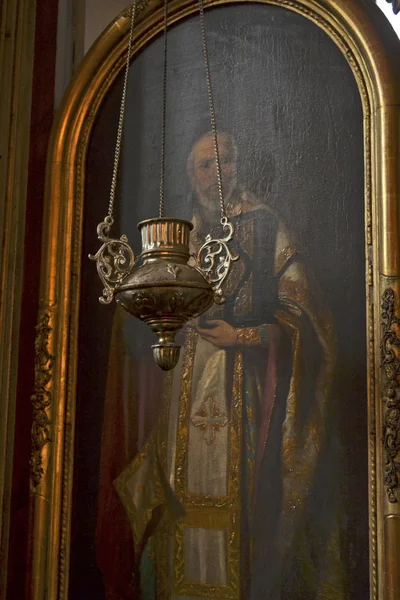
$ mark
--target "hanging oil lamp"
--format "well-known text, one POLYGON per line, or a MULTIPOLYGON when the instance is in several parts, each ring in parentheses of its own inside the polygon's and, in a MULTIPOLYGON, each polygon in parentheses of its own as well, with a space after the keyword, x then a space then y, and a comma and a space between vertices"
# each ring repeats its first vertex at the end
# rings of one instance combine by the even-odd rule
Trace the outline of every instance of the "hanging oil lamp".
POLYGON ((164 63, 161 168, 159 217, 139 222, 142 244, 142 252, 136 259, 125 235, 113 240, 109 235, 113 221, 113 212, 124 117, 128 77, 136 10, 136 0, 131 7, 131 22, 115 153, 108 214, 97 228, 98 239, 104 243, 95 254, 88 257, 96 262, 98 274, 104 286, 103 294, 98 300, 104 304, 110 304, 114 298, 127 312, 145 322, 157 336, 158 340, 152 347, 154 359, 161 369, 170 370, 178 363, 180 347, 175 341, 176 334, 188 321, 202 314, 215 302, 223 303, 224 299, 221 287, 229 272, 232 261, 239 259, 228 246, 234 234, 233 225, 229 222, 225 212, 218 147, 218 141, 210 73, 204 18, 203 0, 199 0, 199 11, 208 90, 211 125, 213 136, 221 215, 220 223, 223 231, 223 237, 217 239, 208 234, 196 257, 190 254, 190 232, 193 228, 192 222, 181 219, 164 217, 165 132, 166 118, 167 48, 167 32, 168 0, 164 0, 164 63))

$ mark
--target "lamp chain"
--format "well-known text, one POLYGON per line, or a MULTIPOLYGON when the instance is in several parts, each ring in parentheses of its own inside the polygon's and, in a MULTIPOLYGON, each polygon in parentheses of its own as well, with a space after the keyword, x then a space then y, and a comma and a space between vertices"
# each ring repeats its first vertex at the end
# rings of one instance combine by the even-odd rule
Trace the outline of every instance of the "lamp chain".
POLYGON ((128 46, 125 69, 122 95, 121 100, 120 110, 114 159, 113 171, 111 184, 108 214, 106 221, 108 225, 112 225, 113 221, 113 213, 116 189, 118 169, 121 150, 122 137, 126 100, 127 87, 131 53, 132 49, 134 28, 136 12, 136 4, 137 0, 134 0, 131 9, 131 18, 129 39, 128 46))
POLYGON ((217 130, 213 95, 210 70, 209 58, 204 16, 204 0, 199 0, 199 7, 201 31, 206 72, 208 97, 212 132, 214 144, 214 150, 216 165, 219 196, 220 205, 221 221, 222 225, 226 224, 227 220, 223 192, 220 161, 219 152, 217 130))
POLYGON ((164 0, 164 54, 163 77, 163 94, 162 117, 162 134, 161 157, 160 195, 159 210, 159 217, 164 218, 164 200, 165 178, 165 158, 166 136, 166 116, 167 94, 167 31, 168 9, 168 0, 164 0))
MULTIPOLYGON (((127 54, 117 134, 112 177, 107 221, 110 226, 113 222, 113 215, 118 171, 121 149, 123 127, 129 70, 136 13, 136 0, 134 1, 131 8, 131 20, 127 54)), ((219 153, 214 101, 212 88, 204 14, 204 0, 199 0, 200 23, 205 64, 210 115, 216 165, 221 217, 222 224, 227 222, 223 191, 219 153)), ((168 0, 164 0, 164 53, 163 86, 162 127, 160 194, 159 215, 161 219, 164 215, 165 161, 166 116, 167 92, 167 34, 168 0)))

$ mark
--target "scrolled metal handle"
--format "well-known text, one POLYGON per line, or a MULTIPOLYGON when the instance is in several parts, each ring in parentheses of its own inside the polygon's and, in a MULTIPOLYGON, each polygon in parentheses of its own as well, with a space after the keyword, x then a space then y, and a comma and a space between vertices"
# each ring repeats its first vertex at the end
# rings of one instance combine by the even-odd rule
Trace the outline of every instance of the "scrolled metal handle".
POLYGON ((133 251, 129 245, 127 236, 123 235, 118 239, 113 239, 109 237, 109 233, 114 220, 108 215, 97 227, 98 240, 104 242, 95 255, 89 254, 89 259, 96 262, 97 271, 104 286, 103 295, 99 297, 100 304, 108 304, 112 302, 114 295, 115 287, 122 282, 125 277, 131 272, 135 259, 133 251))
POLYGON ((234 233, 234 226, 230 223, 226 217, 221 217, 221 224, 226 237, 218 238, 214 238, 209 234, 206 236, 205 241, 199 250, 197 256, 197 269, 211 285, 214 291, 214 301, 218 304, 223 304, 225 300, 222 289, 222 285, 228 275, 231 268, 231 263, 239 259, 239 256, 234 254, 227 244, 232 240, 234 233))

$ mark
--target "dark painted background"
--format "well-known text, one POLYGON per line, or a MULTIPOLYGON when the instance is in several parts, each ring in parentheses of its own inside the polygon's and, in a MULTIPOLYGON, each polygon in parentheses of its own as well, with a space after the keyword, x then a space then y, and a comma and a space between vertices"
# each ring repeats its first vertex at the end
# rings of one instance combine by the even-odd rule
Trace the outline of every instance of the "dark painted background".
MULTIPOLYGON (((362 106, 355 79, 341 52, 322 30, 301 16, 282 8, 255 4, 227 6, 205 12, 218 127, 235 135, 238 146, 239 179, 247 188, 266 200, 297 233, 299 245, 321 284, 333 312, 338 340, 338 359, 331 410, 331 425, 339 439, 340 469, 333 474, 327 470, 325 477, 334 477, 341 492, 345 537, 344 554, 348 572, 350 598, 368 598, 367 392, 366 387, 364 203, 362 106)), ((95 227, 106 215, 121 86, 121 78, 105 101, 92 136, 89 152, 83 259, 82 303, 79 355, 79 371, 70 600, 102 599, 102 576, 96 564, 95 545, 97 482, 105 379, 113 308, 99 306, 97 299, 102 289, 94 266, 85 257, 98 248, 95 227)), ((141 53, 131 67, 117 217, 123 224, 114 234, 127 233, 133 246, 138 250, 137 220, 157 215, 161 139, 162 41, 161 37, 141 53)), ((166 215, 192 217, 185 160, 196 138, 209 129, 206 85, 198 15, 172 28, 168 38, 169 52, 167 128, 166 215)))

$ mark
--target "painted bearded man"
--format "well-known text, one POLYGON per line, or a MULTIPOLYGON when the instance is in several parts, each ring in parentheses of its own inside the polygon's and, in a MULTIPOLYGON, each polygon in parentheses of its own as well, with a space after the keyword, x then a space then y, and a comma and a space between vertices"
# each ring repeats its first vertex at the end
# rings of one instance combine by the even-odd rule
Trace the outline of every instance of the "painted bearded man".
MULTIPOLYGON (((232 136, 220 132, 218 143, 227 216, 235 227, 234 248, 241 259, 233 263, 224 288, 226 303, 213 306, 206 315, 186 327, 180 361, 174 371, 165 376, 157 391, 148 375, 148 389, 141 392, 142 402, 151 402, 154 393, 161 399, 158 420, 133 457, 126 455, 126 462, 113 483, 128 517, 133 536, 135 573, 143 600, 193 600, 198 598, 244 600, 344 599, 337 533, 329 487, 324 480, 321 462, 326 444, 325 415, 334 364, 334 340, 329 312, 324 309, 297 253, 293 238, 275 212, 237 182, 237 150, 232 136)), ((206 134, 197 141, 188 158, 188 174, 193 191, 194 205, 192 242, 196 251, 208 232, 219 233, 219 200, 212 134, 206 134)), ((142 367, 136 365, 128 372, 140 374, 142 367)), ((109 599, 130 597, 110 594, 109 599)))

